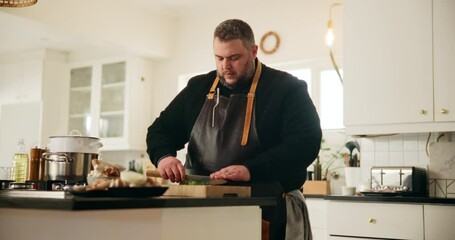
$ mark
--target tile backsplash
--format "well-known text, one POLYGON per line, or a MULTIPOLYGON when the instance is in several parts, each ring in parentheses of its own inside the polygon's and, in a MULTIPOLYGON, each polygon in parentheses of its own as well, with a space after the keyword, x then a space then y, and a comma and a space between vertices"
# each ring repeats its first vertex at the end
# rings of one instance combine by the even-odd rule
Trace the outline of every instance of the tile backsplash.
MULTIPOLYGON (((393 135, 358 139, 361 147, 361 182, 368 182, 370 178, 370 170, 372 166, 414 166, 428 169, 430 164, 429 143, 438 141, 441 142, 448 142, 455 138, 455 132, 451 132, 447 133, 430 133, 401 134, 393 135)), ((442 194, 432 190, 431 186, 435 181, 434 179, 430 179, 430 196, 449 197, 450 194, 442 194)), ((444 179, 444 181, 452 181, 455 177, 455 173, 450 179, 444 179)))
MULTIPOLYGON (((430 160, 427 143, 436 142, 448 142, 455 138, 455 132, 443 133, 420 133, 398 134, 384 136, 357 138, 353 138, 349 136, 345 136, 343 132, 324 132, 324 138, 331 149, 338 149, 347 141, 357 141, 360 146, 360 163, 361 175, 360 184, 365 185, 369 185, 371 167, 376 166, 414 166, 428 169, 430 164, 430 160)), ((339 161, 330 170, 339 174, 339 178, 330 178, 332 194, 340 194, 341 186, 345 185, 344 167, 346 166, 343 161, 339 161)), ((348 152, 346 148, 341 148, 343 152, 348 152)), ((430 190, 430 196, 435 195, 430 190)))
POLYGON ((426 168, 429 164, 429 157, 426 149, 427 141, 431 142, 435 141, 437 137, 435 134, 423 133, 416 133, 414 134, 401 134, 368 138, 364 138, 358 139, 361 147, 361 163, 362 175, 361 177, 362 181, 367 181, 370 176, 370 169, 374 166, 416 166, 426 168))

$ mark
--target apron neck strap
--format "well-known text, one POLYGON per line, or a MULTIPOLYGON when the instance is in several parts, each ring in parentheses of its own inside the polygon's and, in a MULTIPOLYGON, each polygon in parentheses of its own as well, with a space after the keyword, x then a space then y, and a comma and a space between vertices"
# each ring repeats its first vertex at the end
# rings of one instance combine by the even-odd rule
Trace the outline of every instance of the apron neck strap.
POLYGON ((247 98, 247 102, 245 118, 243 131, 241 143, 241 146, 245 146, 247 144, 251 122, 253 110, 253 105, 255 94, 256 89, 258 84, 262 69, 262 65, 260 61, 258 61, 258 64, 254 75, 252 84, 249 92, 247 98))

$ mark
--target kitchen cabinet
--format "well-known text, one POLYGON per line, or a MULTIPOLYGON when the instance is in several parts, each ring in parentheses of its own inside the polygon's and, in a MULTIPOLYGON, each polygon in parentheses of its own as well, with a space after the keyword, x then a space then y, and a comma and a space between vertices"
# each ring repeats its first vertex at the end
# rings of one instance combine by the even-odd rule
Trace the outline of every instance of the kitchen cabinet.
POLYGON ((455 19, 455 9, 453 1, 447 0, 368 0, 364 1, 346 0, 344 4, 344 89, 345 103, 344 122, 347 134, 356 135, 419 132, 448 131, 455 131, 455 95, 449 93, 450 89, 454 88, 455 83, 449 80, 450 70, 455 67, 455 60, 451 57, 454 53, 453 43, 455 38, 455 28, 451 24, 455 19))
POLYGON ((329 235, 329 239, 348 239, 357 238, 373 239, 377 238, 384 239, 413 239, 415 240, 424 239, 424 228, 423 205, 419 204, 374 203, 360 202, 336 201, 329 201, 327 210, 328 214, 327 216, 328 220, 327 229, 329 235))
POLYGON ((151 101, 152 81, 151 74, 153 70, 153 65, 150 61, 136 57, 102 60, 73 64, 70 68, 69 112, 68 131, 78 130, 84 135, 100 137, 104 146, 101 150, 145 150, 145 136, 148 125, 152 122, 151 101))
POLYGON ((305 200, 308 209, 310 222, 313 236, 314 240, 327 240, 327 202, 322 198, 308 198, 308 196, 305 200))
POLYGON ((455 221, 455 206, 430 205, 424 205, 425 218, 424 223, 425 221, 425 239, 437 240, 441 240, 452 239, 455 235, 455 229, 453 225, 455 221))
POLYGON ((455 23, 455 1, 451 0, 433 0, 433 30, 434 52, 434 89, 435 93, 434 98, 434 107, 435 121, 440 122, 448 121, 455 122, 455 96, 453 93, 453 89, 455 89, 455 83, 453 73, 453 69, 455 69, 455 59, 452 57, 455 56, 455 27, 453 23, 455 23))

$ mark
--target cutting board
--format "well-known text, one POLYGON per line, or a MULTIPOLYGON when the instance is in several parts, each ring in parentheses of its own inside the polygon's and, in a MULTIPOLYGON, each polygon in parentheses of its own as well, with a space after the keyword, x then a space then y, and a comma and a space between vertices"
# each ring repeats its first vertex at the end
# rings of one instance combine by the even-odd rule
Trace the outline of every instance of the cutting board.
POLYGON ((169 196, 180 196, 203 197, 251 197, 251 188, 248 186, 234 186, 212 185, 168 185, 168 190, 163 194, 169 196))

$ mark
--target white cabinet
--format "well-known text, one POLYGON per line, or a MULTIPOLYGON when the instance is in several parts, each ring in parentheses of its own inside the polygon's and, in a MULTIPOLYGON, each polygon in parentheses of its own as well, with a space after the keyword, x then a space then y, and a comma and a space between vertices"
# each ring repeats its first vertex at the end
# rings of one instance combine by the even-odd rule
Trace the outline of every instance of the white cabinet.
POLYGON ((434 14, 433 18, 434 50, 434 89, 435 93, 434 100, 434 107, 435 121, 443 122, 446 121, 455 121, 455 95, 452 90, 455 89, 455 78, 453 74, 453 69, 455 69, 455 24, 455 1, 451 0, 433 0, 433 10, 434 14))
POLYGON ((87 63, 73 64, 70 70, 70 93, 68 131, 78 130, 84 135, 100 137, 104 145, 103 150, 145 150, 145 138, 148 125, 152 122, 151 109, 151 100, 152 82, 151 75, 153 65, 147 60, 139 58, 124 58, 120 59, 99 60, 87 63))
POLYGON ((328 214, 328 224, 327 228, 330 239, 339 239, 364 238, 373 239, 377 238, 386 239, 413 239, 415 240, 424 239, 423 205, 384 203, 351 202, 341 201, 329 201, 327 210, 328 214))
POLYGON ((313 240, 326 240, 328 235, 327 234, 327 202, 322 198, 306 198, 305 201, 308 209, 310 222, 313 236, 313 240))
POLYGON ((434 0, 435 9, 433 13, 433 0, 345 0, 344 5, 344 73, 345 119, 346 133, 355 135, 391 133, 439 131, 455 131, 455 124, 452 109, 455 104, 455 95, 449 93, 450 89, 454 88, 455 83, 449 79, 450 71, 455 66, 453 42, 455 29, 452 27, 455 16, 453 1, 447 0, 434 0), (440 113, 443 108, 447 110, 444 114, 440 113))
POLYGON ((455 218, 455 206, 430 205, 424 205, 425 218, 424 223, 425 221, 425 239, 437 240, 441 240, 452 239, 455 235, 455 230, 454 226, 455 218))

